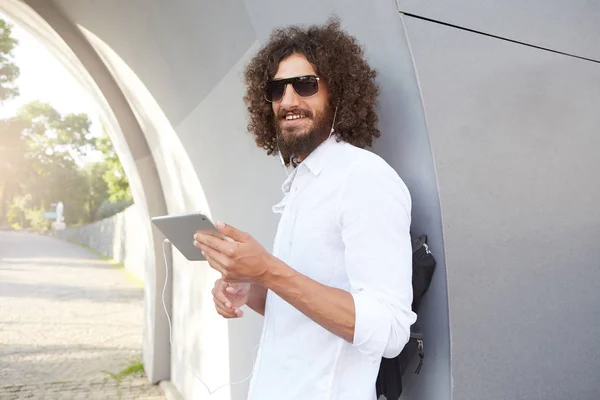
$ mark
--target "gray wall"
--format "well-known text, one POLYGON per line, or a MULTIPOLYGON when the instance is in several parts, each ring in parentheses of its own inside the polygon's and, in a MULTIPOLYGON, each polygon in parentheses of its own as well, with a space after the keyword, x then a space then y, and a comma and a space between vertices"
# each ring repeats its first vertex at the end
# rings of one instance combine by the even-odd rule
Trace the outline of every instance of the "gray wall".
POLYGON ((492 0, 465 0, 455 1, 433 0, 424 1, 414 0, 396 0, 399 10, 420 16, 501 37, 593 59, 600 60, 600 48, 597 44, 600 36, 600 25, 597 21, 600 17, 600 7, 595 0, 529 0, 525 1, 515 0, 496 1, 492 0))
POLYGON ((600 138, 600 65, 406 17, 405 22, 422 91, 438 176, 443 219, 452 343, 453 398, 464 400, 495 399, 600 399, 600 318, 600 247, 596 244, 600 238, 600 187, 598 181, 600 138))

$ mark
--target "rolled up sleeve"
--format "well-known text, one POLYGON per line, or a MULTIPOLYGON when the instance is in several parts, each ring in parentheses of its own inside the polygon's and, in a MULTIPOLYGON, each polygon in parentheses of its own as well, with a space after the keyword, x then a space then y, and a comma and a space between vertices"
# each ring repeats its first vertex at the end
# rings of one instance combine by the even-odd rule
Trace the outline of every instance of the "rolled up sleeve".
POLYGON ((383 357, 392 358, 398 355, 410 338, 410 327, 417 318, 411 309, 412 299, 412 249, 410 235, 411 211, 411 200, 407 187, 394 170, 381 159, 374 157, 365 161, 361 160, 352 166, 342 191, 339 203, 346 270, 355 306, 355 327, 353 345, 361 352, 377 360, 383 357))

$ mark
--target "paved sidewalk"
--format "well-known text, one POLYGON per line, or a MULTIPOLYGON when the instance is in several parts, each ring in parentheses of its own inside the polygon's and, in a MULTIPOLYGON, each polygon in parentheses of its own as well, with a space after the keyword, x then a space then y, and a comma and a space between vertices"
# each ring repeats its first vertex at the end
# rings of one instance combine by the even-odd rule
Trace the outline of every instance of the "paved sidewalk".
POLYGON ((128 376, 118 383, 106 372, 117 373, 141 359, 143 308, 143 290, 127 278, 125 273, 81 247, 49 237, 13 232, 0 232, 0 400, 25 398, 66 399, 100 398, 105 399, 163 399, 160 389, 142 377, 128 376))

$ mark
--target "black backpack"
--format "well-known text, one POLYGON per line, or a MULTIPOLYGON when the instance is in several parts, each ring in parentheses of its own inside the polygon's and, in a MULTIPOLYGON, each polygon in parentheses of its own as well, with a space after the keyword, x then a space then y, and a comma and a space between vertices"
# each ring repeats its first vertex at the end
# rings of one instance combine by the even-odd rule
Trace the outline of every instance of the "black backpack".
MULTIPOLYGON (((414 374, 418 374, 423 364, 424 350, 422 333, 417 320, 417 322, 411 326, 411 332, 409 341, 401 352, 397 357, 391 359, 387 358, 382 358, 376 384, 377 397, 384 395, 387 400, 396 400, 400 397, 403 388, 402 383, 402 377, 411 360, 418 351, 419 359, 419 364, 414 374)), ((412 239, 413 256, 412 277, 413 298, 412 307, 413 312, 417 313, 422 298, 428 289, 436 266, 436 262, 427 245, 427 236, 423 235, 412 239)))

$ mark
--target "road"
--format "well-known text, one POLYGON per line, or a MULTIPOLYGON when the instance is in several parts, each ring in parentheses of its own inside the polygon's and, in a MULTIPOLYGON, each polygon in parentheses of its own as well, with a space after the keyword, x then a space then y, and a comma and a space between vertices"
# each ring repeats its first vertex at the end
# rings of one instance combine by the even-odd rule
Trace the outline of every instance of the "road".
POLYGON ((24 233, 0 231, 0 400, 25 398, 64 399, 96 398, 101 399, 163 399, 160 389, 141 376, 128 376, 119 381, 106 372, 117 373, 141 360, 143 309, 143 289, 118 268, 82 247, 50 237, 24 233))

